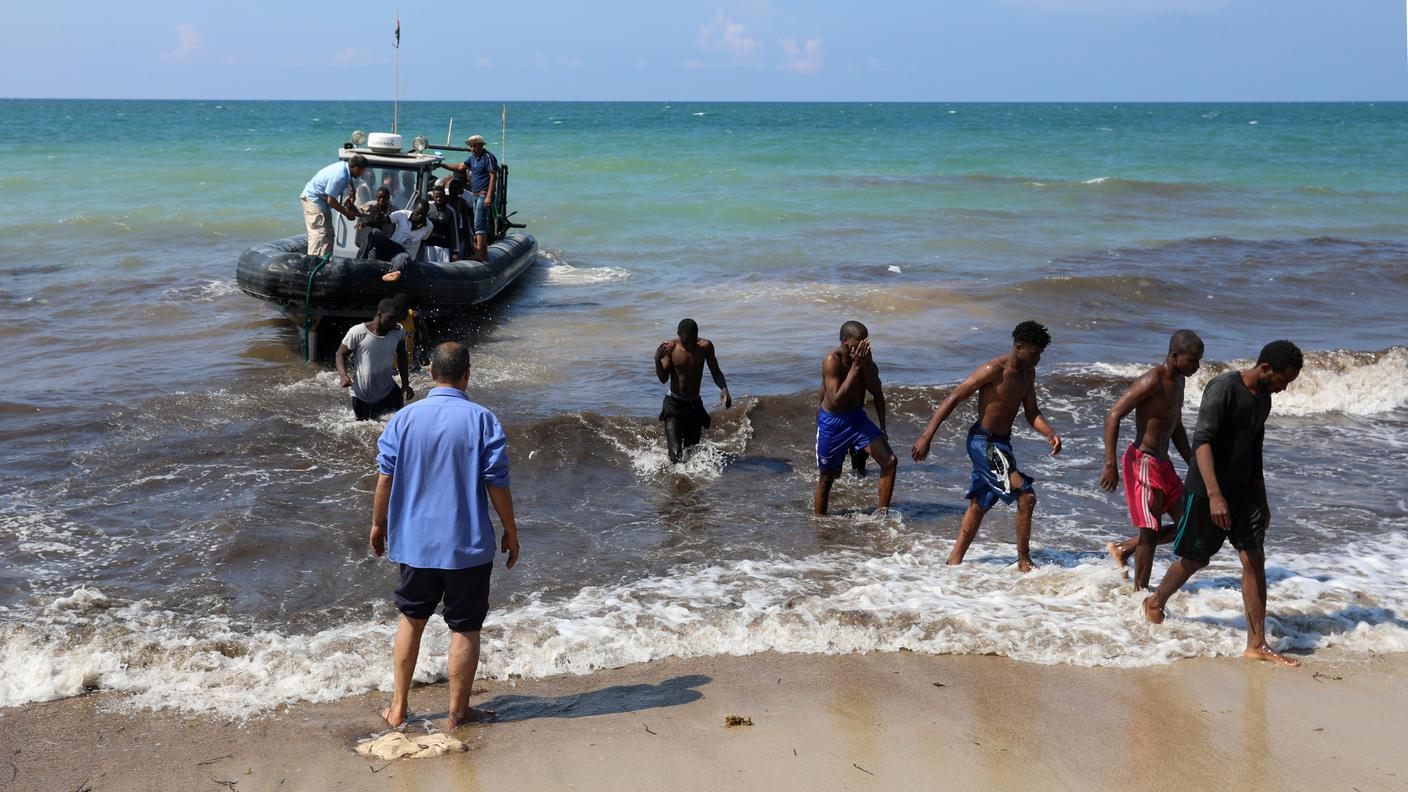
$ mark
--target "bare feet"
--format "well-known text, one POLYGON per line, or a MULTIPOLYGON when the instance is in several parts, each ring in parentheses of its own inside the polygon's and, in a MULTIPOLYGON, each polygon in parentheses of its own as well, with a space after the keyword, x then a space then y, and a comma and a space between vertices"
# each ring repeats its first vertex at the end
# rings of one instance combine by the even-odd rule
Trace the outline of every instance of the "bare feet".
POLYGON ((1266 643, 1258 647, 1248 647, 1243 654, 1244 658, 1269 662, 1275 664, 1291 667, 1298 667, 1302 664, 1298 660, 1286 657, 1273 650, 1266 643))
POLYGON ((447 719, 446 730, 452 730, 468 723, 484 723, 497 721, 497 714, 494 710, 469 708, 466 714, 457 716, 452 712, 447 719))
POLYGON ((1127 561, 1131 553, 1123 551, 1119 543, 1115 542, 1109 542, 1106 547, 1109 555, 1121 572, 1123 579, 1128 579, 1129 575, 1127 565, 1127 561))
POLYGON ((408 715, 406 705, 399 708, 390 705, 380 711, 380 716, 391 728, 396 729, 402 727, 405 723, 408 715))
POLYGON ((382 276, 382 280, 386 282, 393 282, 399 280, 402 275, 402 271, 393 271, 387 273, 382 276))
POLYGON ((1163 607, 1152 605, 1153 596, 1144 598, 1141 606, 1145 619, 1149 622, 1155 624, 1160 624, 1164 621, 1165 615, 1163 607))
POLYGON ((1036 567, 1029 557, 1019 557, 1017 564, 1020 572, 1025 573, 1030 571, 1036 567))

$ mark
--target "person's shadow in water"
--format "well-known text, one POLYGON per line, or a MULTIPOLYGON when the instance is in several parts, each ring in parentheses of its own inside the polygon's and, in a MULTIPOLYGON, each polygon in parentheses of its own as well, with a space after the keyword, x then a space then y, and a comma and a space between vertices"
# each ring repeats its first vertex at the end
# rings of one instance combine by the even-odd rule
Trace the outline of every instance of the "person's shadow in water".
POLYGON ((711 682, 713 678, 703 675, 691 675, 672 678, 657 685, 646 684, 614 686, 590 692, 554 698, 516 695, 501 695, 475 708, 496 711, 496 722, 510 722, 541 718, 576 718, 637 711, 686 704, 703 698, 703 694, 695 688, 711 682))

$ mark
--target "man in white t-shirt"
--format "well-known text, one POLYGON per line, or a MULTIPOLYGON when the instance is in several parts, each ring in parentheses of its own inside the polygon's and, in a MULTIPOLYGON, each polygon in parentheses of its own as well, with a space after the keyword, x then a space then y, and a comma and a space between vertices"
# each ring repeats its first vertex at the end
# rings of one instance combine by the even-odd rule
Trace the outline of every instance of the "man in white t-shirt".
POLYGON ((356 255, 360 259, 373 258, 390 263, 390 271, 383 275, 382 279, 389 282, 399 280, 405 266, 418 255, 422 243, 434 230, 427 218, 429 206, 425 200, 416 201, 412 210, 401 210, 391 213, 389 219, 396 226, 390 236, 377 229, 372 229, 356 255))
POLYGON ((355 324, 346 334, 336 354, 336 364, 342 387, 352 389, 352 407, 357 420, 368 420, 396 411, 415 396, 408 379, 408 358, 404 342, 405 332, 399 324, 408 311, 404 294, 384 299, 379 303, 376 316, 369 322, 355 324), (353 375, 348 374, 346 358, 350 354, 355 354, 353 375), (400 387, 392 377, 397 372, 400 377, 400 387))

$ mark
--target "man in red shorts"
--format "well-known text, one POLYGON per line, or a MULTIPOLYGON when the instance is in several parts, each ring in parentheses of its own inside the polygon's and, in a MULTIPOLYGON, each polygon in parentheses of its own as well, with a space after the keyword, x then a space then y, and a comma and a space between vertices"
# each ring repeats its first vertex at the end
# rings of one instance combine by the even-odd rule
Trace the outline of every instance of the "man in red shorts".
POLYGON ((1130 554, 1135 557, 1135 585, 1141 589, 1147 587, 1150 579, 1155 546, 1173 540, 1173 530, 1162 531, 1161 516, 1168 512, 1176 525, 1183 511, 1184 487, 1169 457, 1168 448, 1171 440, 1186 463, 1191 460, 1192 452, 1182 418, 1185 378, 1198 371, 1204 348, 1202 340, 1192 330, 1178 330, 1171 338, 1165 360, 1136 379, 1127 391, 1107 413, 1104 430, 1106 463, 1100 480, 1101 488, 1111 492, 1118 486, 1122 468, 1127 502, 1133 526, 1138 529, 1138 537, 1107 545, 1108 552, 1123 572, 1130 554), (1136 438, 1123 453, 1120 469, 1116 468, 1115 459, 1120 423, 1132 410, 1135 414, 1136 438))

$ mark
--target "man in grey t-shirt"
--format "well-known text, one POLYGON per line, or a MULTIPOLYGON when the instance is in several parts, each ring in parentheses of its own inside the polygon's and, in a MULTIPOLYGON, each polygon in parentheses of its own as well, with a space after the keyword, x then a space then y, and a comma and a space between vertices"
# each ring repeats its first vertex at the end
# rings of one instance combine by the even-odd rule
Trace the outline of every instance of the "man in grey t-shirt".
POLYGON ((379 303, 376 316, 369 322, 354 325, 346 334, 336 354, 336 363, 342 387, 352 389, 354 414, 358 420, 368 420, 397 410, 415 396, 408 379, 408 360, 404 340, 405 333, 399 324, 407 315, 407 302, 404 294, 384 299, 379 303), (354 376, 349 376, 346 361, 348 354, 354 354, 354 376), (399 372, 400 387, 392 377, 399 372))

